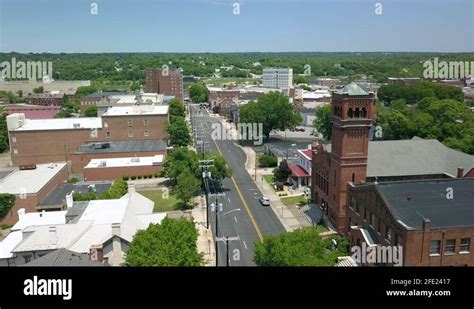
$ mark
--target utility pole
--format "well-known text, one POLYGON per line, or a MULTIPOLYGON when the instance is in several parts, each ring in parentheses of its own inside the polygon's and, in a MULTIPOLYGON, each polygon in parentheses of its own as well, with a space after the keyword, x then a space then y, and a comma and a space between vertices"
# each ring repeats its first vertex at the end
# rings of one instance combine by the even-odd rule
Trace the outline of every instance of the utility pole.
POLYGON ((223 204, 217 201, 219 196, 224 196, 224 193, 216 193, 211 195, 215 197, 215 203, 211 203, 211 210, 215 212, 215 235, 216 239, 215 243, 216 259, 216 267, 219 266, 218 261, 218 235, 219 230, 218 225, 218 212, 222 212, 223 210, 223 204))
POLYGON ((213 167, 214 165, 214 160, 200 160, 199 162, 199 166, 202 170, 202 181, 205 195, 206 199, 206 228, 209 229, 209 202, 208 198, 209 192, 209 188, 208 184, 206 180, 210 178, 211 176, 210 172, 208 170, 209 167, 213 167))
POLYGON ((240 238, 239 236, 235 237, 228 237, 224 236, 220 238, 216 238, 216 242, 218 241, 225 242, 226 246, 226 266, 229 267, 230 259, 229 254, 230 256, 229 244, 231 241, 235 241, 240 240, 240 238))

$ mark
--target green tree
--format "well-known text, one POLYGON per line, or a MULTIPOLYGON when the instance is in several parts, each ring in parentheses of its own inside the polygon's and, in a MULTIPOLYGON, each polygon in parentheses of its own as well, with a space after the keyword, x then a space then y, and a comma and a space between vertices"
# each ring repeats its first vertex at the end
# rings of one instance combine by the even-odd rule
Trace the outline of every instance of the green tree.
POLYGON ((97 107, 96 105, 92 105, 88 107, 84 110, 84 117, 97 117, 98 115, 97 111, 97 107))
POLYGON ((291 174, 291 170, 286 160, 282 160, 277 168, 275 168, 273 172, 274 174, 274 176, 277 181, 284 182, 288 180, 288 178, 291 174))
POLYGON ((173 98, 169 103, 169 114, 171 119, 173 119, 173 117, 184 117, 185 109, 184 105, 183 104, 180 100, 173 98))
POLYGON ((199 163, 197 154, 193 151, 185 147, 178 147, 180 148, 173 149, 167 156, 165 160, 161 174, 163 177, 167 177, 171 179, 172 184, 176 184, 177 178, 178 176, 186 171, 190 171, 194 175, 197 177, 200 175, 201 171, 199 167, 199 163))
POLYGON ((195 83, 189 88, 190 99, 195 103, 200 103, 205 102, 207 101, 207 97, 206 88, 203 84, 195 83))
POLYGON ((197 241, 198 233, 194 223, 183 219, 177 220, 166 218, 159 224, 150 224, 148 228, 137 232, 128 248, 125 261, 125 265, 130 266, 203 266, 203 255, 197 251, 197 241))
POLYGON ((94 93, 97 92, 97 88, 93 86, 82 86, 77 88, 76 95, 80 98, 82 98, 86 96, 94 93))
POLYGON ((116 179, 108 191, 106 191, 101 194, 98 199, 118 199, 125 195, 128 191, 128 186, 127 182, 121 179, 116 179))
POLYGON ((210 160, 214 160, 213 162, 213 166, 207 169, 210 173, 211 171, 211 176, 214 178, 219 179, 230 178, 232 175, 232 169, 228 166, 226 161, 225 159, 221 154, 212 152, 207 152, 204 154, 204 158, 210 160))
POLYGON ((5 217, 13 206, 14 206, 16 197, 15 196, 15 195, 7 193, 0 193, 0 218, 1 218, 5 217))
POLYGON ((293 129, 302 122, 302 118, 300 114, 289 102, 288 97, 279 92, 274 91, 260 96, 257 102, 252 101, 240 108, 240 122, 245 124, 256 123, 263 123, 263 133, 268 138, 271 131, 274 130, 278 130, 293 129))
POLYGON ((176 196, 177 198, 181 200, 182 204, 177 207, 185 209, 192 207, 189 204, 192 198, 200 192, 201 184, 200 180, 193 175, 189 170, 186 170, 177 177, 176 185, 173 186, 172 190, 172 194, 176 196))
POLYGON ((172 121, 167 124, 166 129, 169 136, 169 144, 173 146, 189 146, 192 142, 192 138, 189 131, 187 123, 183 117, 176 116, 172 116, 172 121))
POLYGON ((332 134, 331 110, 331 104, 327 104, 320 106, 316 109, 315 114, 315 118, 313 122, 313 126, 314 126, 317 132, 321 133, 323 137, 327 140, 331 140, 332 134))
POLYGON ((375 125, 382 127, 382 140, 392 140, 407 139, 413 137, 413 123, 409 119, 409 118, 399 111, 394 109, 385 109, 380 111, 375 121, 375 125))
POLYGON ((33 89, 33 93, 38 94, 40 94, 44 92, 44 90, 43 86, 39 86, 39 87, 33 89))
POLYGON ((133 83, 132 83, 130 87, 130 91, 134 92, 136 91, 138 91, 142 88, 141 87, 140 83, 135 82, 133 83))
POLYGON ((347 255, 347 249, 348 245, 347 240, 339 236, 335 236, 327 239, 322 239, 319 235, 319 231, 313 227, 306 227, 290 232, 286 232, 277 236, 265 236, 262 242, 258 241, 254 241, 255 251, 254 261, 259 266, 334 266, 337 262, 337 257, 347 255), (333 243, 333 238, 337 242, 337 247, 333 243))
POLYGON ((8 131, 6 120, 6 113, 3 113, 3 110, 0 115, 0 153, 2 153, 8 150, 9 150, 9 146, 8 131))

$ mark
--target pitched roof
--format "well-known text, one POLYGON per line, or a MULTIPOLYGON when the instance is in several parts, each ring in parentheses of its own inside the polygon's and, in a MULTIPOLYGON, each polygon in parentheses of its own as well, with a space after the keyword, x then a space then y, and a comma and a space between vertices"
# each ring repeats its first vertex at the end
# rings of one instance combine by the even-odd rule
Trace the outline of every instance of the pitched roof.
POLYGON ((386 182, 373 184, 381 197, 384 201, 388 209, 397 220, 408 228, 418 229, 422 228, 424 219, 431 219, 431 228, 465 227, 474 226, 474 197, 473 193, 474 183, 474 178, 457 178, 453 179, 386 182), (449 199, 447 195, 447 188, 452 188, 453 198, 449 199))
POLYGON ((289 167, 292 172, 292 174, 298 177, 312 176, 306 171, 306 170, 299 165, 292 164, 288 164, 289 167))
POLYGON ((360 86, 353 82, 352 82, 336 92, 336 93, 340 94, 344 94, 346 93, 350 96, 358 96, 363 95, 367 95, 369 94, 360 87, 360 86))
POLYGON ((91 260, 88 254, 74 252, 63 248, 61 249, 57 249, 22 266, 34 267, 43 266, 47 267, 52 266, 72 266, 76 267, 80 266, 93 267, 99 267, 110 266, 109 264, 91 260))

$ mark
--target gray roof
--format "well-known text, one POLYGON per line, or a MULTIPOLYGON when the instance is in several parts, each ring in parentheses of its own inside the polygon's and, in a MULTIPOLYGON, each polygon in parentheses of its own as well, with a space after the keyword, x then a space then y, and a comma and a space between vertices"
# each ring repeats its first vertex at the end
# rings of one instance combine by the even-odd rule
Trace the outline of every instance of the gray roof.
MULTIPOLYGON (((59 185, 44 198, 39 204, 39 208, 48 208, 43 206, 53 205, 53 206, 65 204, 65 196, 72 191, 85 195, 89 192, 88 188, 89 184, 74 184, 64 183, 59 185)), ((109 189, 113 182, 105 182, 103 183, 94 183, 96 191, 96 195, 98 195, 105 191, 109 189)))
POLYGON ((384 141, 373 141, 369 142, 368 153, 368 162, 367 177, 401 176, 416 175, 434 175, 447 174, 456 178, 458 166, 464 168, 464 174, 474 167, 474 156, 467 154, 461 152, 447 147, 440 142, 434 139, 428 140, 417 138, 410 140, 384 141))
POLYGON ((89 204, 89 201, 74 201, 72 207, 67 209, 67 212, 65 216, 66 220, 66 223, 75 223, 82 215, 86 209, 89 204))
POLYGON ((394 217, 409 228, 421 229, 425 218, 431 220, 431 228, 465 227, 474 226, 474 178, 457 178, 453 179, 391 182, 382 182, 374 185, 390 211, 394 217), (447 188, 453 188, 453 198, 448 200, 447 196, 447 188))
POLYGON ((81 253, 77 253, 66 249, 57 249, 22 266, 28 266, 35 267, 42 266, 46 267, 53 266, 66 266, 64 267, 72 266, 76 267, 81 266, 89 267, 98 266, 110 266, 109 264, 91 260, 88 254, 81 253))
MULTIPOLYGON (((368 151, 368 158, 367 177, 388 177, 418 175, 441 175, 446 174, 452 177, 456 177, 458 167, 464 168, 464 175, 474 167, 474 155, 469 155, 447 147, 437 140, 433 139, 427 140, 415 137, 410 140, 370 141, 369 140, 368 151)), ((329 153, 331 150, 331 144, 327 144, 326 148, 329 153)))
POLYGON ((107 143, 110 143, 110 148, 106 148, 100 149, 94 148, 92 143, 85 144, 80 146, 76 153, 105 153, 128 152, 132 152, 155 151, 161 151, 166 150, 166 145, 165 141, 161 140, 134 140, 132 141, 107 141, 107 143))
POLYGON ((348 93, 348 95, 352 96, 356 96, 367 95, 369 94, 360 87, 360 86, 353 82, 345 86, 340 90, 336 91, 337 94, 341 94, 348 93))

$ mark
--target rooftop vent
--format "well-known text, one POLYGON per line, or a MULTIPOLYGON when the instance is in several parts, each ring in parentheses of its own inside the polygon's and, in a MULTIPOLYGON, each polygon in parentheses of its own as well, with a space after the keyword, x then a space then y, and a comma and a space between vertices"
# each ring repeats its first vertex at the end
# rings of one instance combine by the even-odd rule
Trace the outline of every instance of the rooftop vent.
POLYGON ((106 167, 106 161, 100 161, 99 166, 100 167, 106 167))
POLYGON ((101 149, 110 148, 110 143, 108 142, 102 142, 100 143, 93 143, 92 146, 94 149, 101 149))
POLYGON ((33 170, 37 168, 36 164, 27 164, 25 165, 20 165, 19 168, 21 170, 33 170))
POLYGON ((73 123, 73 128, 80 128, 80 123, 73 123))

